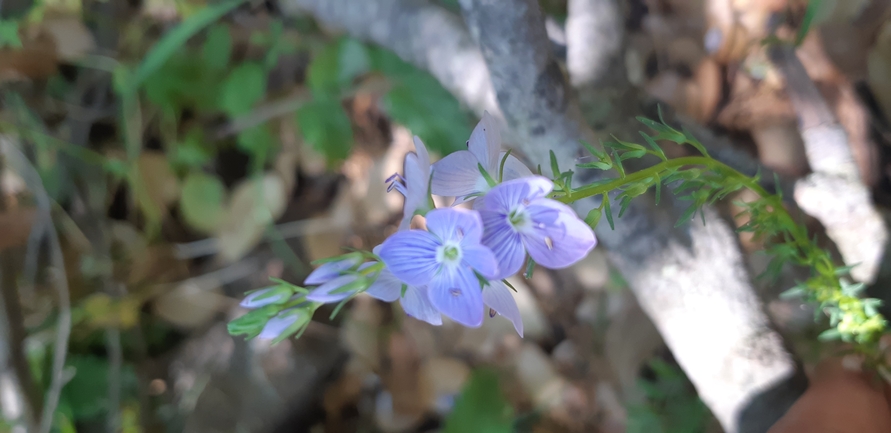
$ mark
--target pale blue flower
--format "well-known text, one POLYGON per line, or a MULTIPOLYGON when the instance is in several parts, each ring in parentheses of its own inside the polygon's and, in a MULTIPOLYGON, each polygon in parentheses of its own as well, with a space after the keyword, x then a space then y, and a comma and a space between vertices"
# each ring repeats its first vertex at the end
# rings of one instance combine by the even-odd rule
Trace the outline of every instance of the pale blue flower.
POLYGON ((484 306, 478 274, 490 279, 498 274, 498 265, 491 250, 481 244, 482 224, 478 212, 455 208, 431 210, 426 217, 427 231, 419 230, 400 231, 390 236, 381 246, 379 255, 395 277, 409 285, 428 287, 428 299, 442 313, 465 326, 476 327, 482 323, 484 306))
MULTIPOLYGON (((501 152, 501 138, 496 119, 485 112, 481 120, 473 131, 467 143, 468 149, 451 153, 434 164, 431 191, 435 195, 456 197, 456 204, 470 200, 490 189, 490 185, 480 171, 480 164, 491 178, 497 182, 501 164, 506 152, 501 152)), ((503 181, 532 176, 533 174, 521 161, 512 155, 508 155, 504 164, 503 181)))
POLYGON ((417 213, 424 213, 431 208, 429 187, 431 167, 429 155, 425 146, 418 136, 414 136, 413 139, 416 151, 407 153, 404 161, 403 176, 395 174, 386 180, 391 182, 387 192, 395 189, 404 196, 403 218, 400 224, 400 230, 409 228, 412 217, 417 213))
POLYGON ((500 272, 496 278, 504 278, 518 272, 522 267, 527 252, 535 262, 547 268, 557 269, 569 266, 584 258, 597 243, 593 232, 589 226, 577 216, 572 209, 561 203, 545 197, 553 190, 553 182, 543 177, 535 176, 506 182, 495 187, 484 196, 478 208, 485 228, 482 242, 494 252, 500 266, 500 272))

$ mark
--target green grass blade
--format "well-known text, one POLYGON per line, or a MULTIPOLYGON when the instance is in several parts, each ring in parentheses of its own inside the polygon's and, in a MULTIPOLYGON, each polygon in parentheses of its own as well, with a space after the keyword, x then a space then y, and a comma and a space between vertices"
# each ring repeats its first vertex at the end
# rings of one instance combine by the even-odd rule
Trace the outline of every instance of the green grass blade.
POLYGON ((807 35, 816 18, 821 10, 823 0, 809 0, 802 23, 798 30, 795 40, 795 45, 799 46, 807 35))
POLYGON ((129 90, 134 93, 147 78, 161 67, 167 60, 174 53, 190 38, 203 29, 221 18, 229 12, 247 0, 225 0, 209 6, 194 14, 162 37, 150 50, 137 68, 130 82, 129 90))

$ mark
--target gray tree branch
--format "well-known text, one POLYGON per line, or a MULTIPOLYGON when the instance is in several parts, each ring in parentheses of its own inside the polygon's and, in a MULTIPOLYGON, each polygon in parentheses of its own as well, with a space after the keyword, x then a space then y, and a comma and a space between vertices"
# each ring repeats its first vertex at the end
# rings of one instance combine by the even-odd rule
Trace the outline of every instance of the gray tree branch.
MULTIPOLYGON (((650 315, 703 398, 728 432, 765 431, 804 389, 793 360, 770 325, 748 277, 733 229, 712 210, 707 208, 708 225, 694 222, 677 229, 673 227, 682 210, 678 204, 664 202, 658 207, 640 197, 618 223, 614 232, 604 223, 597 233, 617 267, 625 276, 644 309, 650 315)), ((554 149, 562 168, 572 168, 581 152, 578 141, 581 137, 595 143, 598 134, 590 129, 556 60, 551 55, 541 13, 535 0, 462 0, 470 34, 480 42, 477 49, 467 31, 445 10, 425 2, 404 0, 370 0, 358 3, 348 0, 286 0, 281 5, 286 12, 310 12, 324 25, 382 45, 418 66, 429 71, 466 104, 479 111, 492 108, 481 95, 491 94, 482 84, 491 85, 517 146, 532 163, 548 167, 548 149, 554 149), (491 81, 479 77, 479 71, 486 71, 491 81)), ((589 74, 578 83, 595 83, 603 77, 598 69, 583 64, 599 57, 585 55, 579 44, 598 46, 597 37, 609 32, 571 32, 567 33, 571 68, 589 74), (573 34, 585 38, 580 43, 573 34)), ((606 93, 610 105, 623 108, 618 115, 640 114, 641 101, 636 96, 629 101, 615 100, 637 94, 630 88, 618 88, 606 93)), ((610 130, 620 136, 636 136, 638 127, 626 119, 623 123, 610 124, 610 130)), ((581 214, 598 205, 593 199, 576 205, 581 214)), ((594 179, 595 172, 579 172, 576 178, 581 182, 594 179)), ((570 10, 589 11, 585 4, 575 4, 570 10)))
POLYGON ((804 142, 807 158, 813 173, 798 181, 795 187, 795 199, 802 210, 819 220, 825 228, 829 237, 833 240, 847 265, 858 265, 850 272, 855 279, 869 283, 876 278, 888 238, 888 230, 881 216, 873 204, 869 191, 863 183, 844 129, 839 123, 796 55, 794 47, 779 44, 768 49, 769 58, 785 79, 787 92, 792 102, 799 121, 799 129, 804 142))
POLYGON ((577 88, 582 87, 603 87, 603 83, 618 80, 624 80, 624 17, 617 0, 569 0, 568 5, 568 16, 566 22, 567 44, 567 67, 572 85, 577 88), (570 39, 573 43, 569 44, 570 39))

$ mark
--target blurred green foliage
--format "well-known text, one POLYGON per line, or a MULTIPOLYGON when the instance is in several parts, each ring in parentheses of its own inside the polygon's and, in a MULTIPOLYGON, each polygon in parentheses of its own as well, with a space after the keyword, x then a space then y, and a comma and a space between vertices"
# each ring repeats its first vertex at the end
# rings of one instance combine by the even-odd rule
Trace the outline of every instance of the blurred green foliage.
POLYGON ((393 53, 384 49, 375 47, 370 49, 372 68, 390 78, 393 83, 391 90, 381 100, 382 107, 395 121, 404 125, 423 140, 430 149, 442 155, 463 149, 465 141, 470 134, 469 120, 457 101, 435 78, 405 62, 393 53))
POLYGON ((18 35, 19 29, 19 23, 17 20, 5 19, 0 19, 0 48, 8 46, 14 48, 22 48, 22 43, 18 35))
POLYGON ((489 368, 480 368, 473 371, 470 378, 456 401, 452 411, 446 420, 444 429, 444 433, 509 433, 513 431, 513 409, 504 397, 501 390, 497 372, 489 368))
MULTIPOLYGON (((62 415, 73 421, 89 420, 106 415, 109 409, 108 405, 110 368, 108 361, 104 358, 85 355, 70 355, 66 362, 66 369, 74 375, 63 389, 58 411, 62 415)), ((125 398, 135 398, 137 379, 132 366, 124 365, 121 370, 120 389, 125 398)))
POLYGON ((649 361, 649 366, 655 377, 653 380, 640 379, 638 386, 643 392, 647 402, 629 407, 627 433, 700 433, 705 431, 710 418, 710 414, 707 408, 698 397, 681 369, 658 358, 649 361))

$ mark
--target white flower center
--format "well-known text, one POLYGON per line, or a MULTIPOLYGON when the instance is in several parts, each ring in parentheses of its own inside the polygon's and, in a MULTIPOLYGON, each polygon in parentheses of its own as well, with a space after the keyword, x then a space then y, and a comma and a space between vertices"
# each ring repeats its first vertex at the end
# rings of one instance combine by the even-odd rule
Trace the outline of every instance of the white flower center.
POLYGON ((491 188, 491 187, 486 180, 481 174, 477 179, 474 187, 475 191, 482 193, 488 192, 491 188))
POLYGON ((531 216, 525 206, 520 206, 510 211, 507 217, 510 224, 517 232, 523 232, 532 228, 533 224, 531 216))
POLYGON ((437 249, 436 256, 437 261, 445 265, 456 265, 460 263, 463 255, 460 246, 454 242, 446 242, 437 249))

